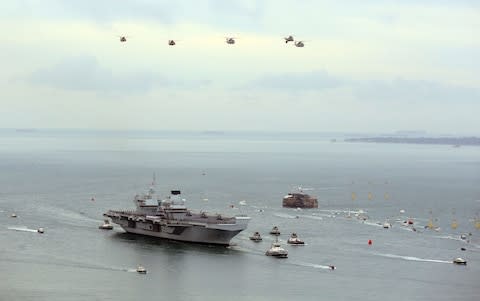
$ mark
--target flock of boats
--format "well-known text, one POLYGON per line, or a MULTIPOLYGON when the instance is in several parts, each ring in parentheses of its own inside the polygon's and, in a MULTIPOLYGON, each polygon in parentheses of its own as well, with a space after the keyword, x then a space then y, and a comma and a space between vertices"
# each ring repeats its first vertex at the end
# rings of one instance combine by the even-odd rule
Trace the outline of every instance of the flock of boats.
MULTIPOLYGON (((41 227, 37 229, 37 233, 42 234, 46 231, 43 229, 45 228, 41 227)), ((9 216, 12 218, 17 218, 17 214, 15 213, 13 213, 9 216)))
MULTIPOLYGON (((272 244, 270 248, 265 252, 265 255, 280 258, 288 258, 288 251, 284 249, 278 241, 278 236, 280 236, 280 229, 275 225, 269 233, 269 234, 273 235, 277 238, 272 244)), ((287 241, 288 244, 293 245, 305 245, 304 241, 300 240, 295 232, 291 234, 291 235, 287 241)), ((253 235, 248 238, 256 243, 262 241, 261 235, 257 230, 253 235)))
MULTIPOLYGON (((172 190, 169 196, 162 199, 157 196, 152 185, 147 193, 135 196, 133 201, 136 207, 134 210, 129 209, 123 210, 110 210, 103 214, 106 218, 98 228, 102 230, 110 230, 114 228, 110 221, 118 225, 127 232, 131 233, 187 242, 223 245, 229 245, 232 238, 247 228, 250 218, 244 215, 226 216, 219 214, 209 214, 205 212, 193 212, 187 208, 179 190, 172 190)), ((288 251, 284 249, 278 239, 281 233, 277 225, 268 232, 276 238, 264 255, 280 258, 288 258, 288 251)), ((304 202, 316 202, 316 198, 302 193, 290 194, 284 198, 284 207, 286 200, 296 206, 306 204, 306 207, 316 207, 304 202)), ((288 245, 306 245, 294 231, 287 240, 288 245)), ((248 238, 255 243, 263 240, 260 232, 256 231, 248 238)), ((467 261, 461 257, 453 259, 453 263, 459 265, 466 265, 467 261)), ((136 273, 145 274, 147 270, 142 266, 137 266, 136 273)), ((386 230, 393 226, 386 220, 382 225, 386 230)), ((407 226, 413 226, 413 220, 409 219, 403 223, 407 226)), ((357 218, 365 220, 367 219, 364 215, 358 214, 357 218)), ((434 228, 434 224, 430 221, 426 228, 434 228)), ((40 227, 36 231, 41 234, 46 231, 40 227)), ((461 240, 467 240, 467 235, 461 234, 461 240)), ((17 218, 16 214, 12 213, 11 218, 17 218)), ((334 265, 329 268, 335 269, 334 265)))

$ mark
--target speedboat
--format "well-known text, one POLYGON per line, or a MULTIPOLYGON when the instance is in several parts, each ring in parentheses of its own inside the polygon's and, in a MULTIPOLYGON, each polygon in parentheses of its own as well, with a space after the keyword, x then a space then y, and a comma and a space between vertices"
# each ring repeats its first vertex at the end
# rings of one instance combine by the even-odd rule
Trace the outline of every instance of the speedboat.
POLYGON ((146 274, 147 272, 147 270, 142 266, 138 266, 136 270, 137 273, 142 274, 146 274))
POLYGON ((111 230, 113 229, 113 225, 111 224, 110 223, 108 219, 105 219, 104 222, 104 224, 99 226, 99 229, 106 230, 111 230))
POLYGON ((287 242, 288 244, 297 245, 304 245, 304 241, 300 240, 297 235, 296 233, 292 233, 290 237, 287 242))
POLYGON ((276 227, 275 225, 269 233, 273 235, 277 235, 276 236, 280 235, 280 232, 277 226, 276 227))
POLYGON ((387 229, 391 228, 391 224, 389 222, 385 221, 383 224, 383 228, 387 229))
POLYGON ((453 261, 454 264, 461 265, 466 265, 467 263, 468 262, 464 259, 459 257, 457 259, 456 257, 453 261))
POLYGON ((45 233, 44 232, 44 230, 41 226, 40 228, 38 228, 37 232, 41 234, 45 233))
POLYGON ((12 218, 16 218, 18 216, 14 213, 12 213, 11 216, 12 218))
POLYGON ((255 232, 252 236, 249 237, 249 239, 255 242, 259 242, 262 241, 262 238, 259 232, 255 232))
POLYGON ((265 255, 280 258, 287 258, 288 256, 288 251, 282 248, 280 243, 277 241, 275 241, 271 246, 271 248, 266 251, 265 255))
POLYGON ((243 201, 239 201, 239 205, 246 206, 247 204, 245 200, 241 200, 243 201))
POLYGON ((461 234, 460 237, 462 240, 466 240, 467 239, 467 235, 465 234, 461 234))

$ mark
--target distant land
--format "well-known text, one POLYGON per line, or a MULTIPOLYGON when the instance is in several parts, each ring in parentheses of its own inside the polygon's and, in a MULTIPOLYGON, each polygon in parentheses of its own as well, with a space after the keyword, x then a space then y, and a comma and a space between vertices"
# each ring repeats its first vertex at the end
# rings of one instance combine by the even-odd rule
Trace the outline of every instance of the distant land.
POLYGON ((207 139, 238 140, 279 141, 323 141, 338 142, 342 141, 349 142, 390 143, 429 144, 449 145, 456 146, 467 145, 480 146, 480 137, 477 133, 467 134, 434 134, 421 130, 403 130, 389 133, 379 132, 344 132, 326 131, 322 132, 314 131, 309 132, 303 131, 265 131, 243 130, 217 130, 213 129, 199 130, 181 130, 163 129, 155 130, 127 129, 83 129, 39 128, 0 128, 0 138, 7 137, 35 137, 40 138, 45 137, 66 138, 103 137, 127 139, 192 139, 203 140, 207 139))
POLYGON ((364 138, 348 138, 343 141, 350 142, 357 142, 380 143, 397 143, 420 144, 430 144, 447 145, 460 146, 465 145, 476 146, 480 146, 480 137, 366 137, 364 138))

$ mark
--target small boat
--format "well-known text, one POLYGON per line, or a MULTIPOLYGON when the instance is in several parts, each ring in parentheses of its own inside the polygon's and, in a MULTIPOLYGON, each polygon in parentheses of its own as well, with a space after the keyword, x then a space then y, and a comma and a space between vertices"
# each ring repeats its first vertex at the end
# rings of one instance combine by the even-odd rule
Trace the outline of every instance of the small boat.
POLYGON ((389 222, 385 221, 383 224, 383 228, 387 229, 391 228, 391 224, 389 222))
POLYGON ((276 236, 280 235, 280 232, 277 226, 276 227, 275 225, 269 233, 273 235, 277 235, 276 236))
POLYGON ((111 224, 110 224, 109 220, 105 219, 104 222, 104 224, 99 226, 99 229, 106 230, 111 230, 113 229, 113 225, 111 224))
POLYGON ((465 234, 461 234, 460 237, 462 240, 466 240, 467 239, 467 235, 465 234))
POLYGON ((37 229, 37 232, 41 234, 45 233, 44 232, 44 228, 41 227, 37 229))
POLYGON ((11 216, 11 218, 15 218, 18 216, 14 213, 12 213, 11 216))
POLYGON ((243 201, 239 201, 239 205, 244 206, 248 205, 247 204, 245 200, 241 200, 243 201))
POLYGON ((468 262, 464 259, 459 257, 460 258, 455 258, 453 261, 454 264, 461 265, 466 265, 467 263, 468 262))
POLYGON ((140 265, 140 266, 137 267, 136 272, 140 274, 146 274, 147 272, 147 271, 144 267, 140 265))
POLYGON ((290 237, 287 242, 288 244, 297 245, 304 245, 304 241, 300 240, 297 235, 296 233, 292 233, 290 237))
POLYGON ((249 237, 249 239, 255 242, 259 242, 262 241, 262 238, 259 232, 255 232, 252 236, 249 237))
POLYGON ((288 251, 282 248, 280 243, 279 243, 277 239, 271 246, 271 248, 266 251, 265 255, 280 258, 287 258, 288 256, 288 251))

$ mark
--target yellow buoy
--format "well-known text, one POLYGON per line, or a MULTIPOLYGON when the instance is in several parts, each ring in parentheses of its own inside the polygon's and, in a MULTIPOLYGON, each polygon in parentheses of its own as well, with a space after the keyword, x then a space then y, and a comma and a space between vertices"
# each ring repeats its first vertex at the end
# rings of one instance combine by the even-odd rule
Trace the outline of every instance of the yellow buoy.
POLYGON ((384 199, 387 200, 389 199, 389 194, 387 193, 384 194, 384 199))
POLYGON ((480 221, 478 218, 475 222, 475 228, 478 230, 480 230, 480 221))
POLYGON ((356 193, 354 192, 352 192, 351 197, 353 201, 356 199, 356 193))
POLYGON ((435 227, 433 223, 432 219, 430 219, 427 225, 428 228, 430 229, 434 229, 435 227))
POLYGON ((371 200, 372 200, 373 196, 371 192, 369 192, 368 195, 368 199, 371 200))
POLYGON ((451 228, 453 229, 457 229, 458 225, 457 221, 454 219, 451 224, 451 228))

